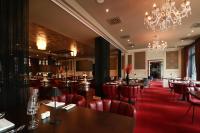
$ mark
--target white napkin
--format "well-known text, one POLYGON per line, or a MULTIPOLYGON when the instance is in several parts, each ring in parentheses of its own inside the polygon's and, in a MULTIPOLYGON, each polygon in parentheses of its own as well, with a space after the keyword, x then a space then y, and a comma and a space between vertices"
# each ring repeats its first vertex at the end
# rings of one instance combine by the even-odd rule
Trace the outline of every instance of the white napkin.
POLYGON ((0 119, 0 132, 13 127, 15 126, 15 124, 9 121, 4 118, 2 119, 0 119))
MULTIPOLYGON (((63 102, 56 102, 56 109, 57 108, 64 106, 66 104, 63 102)), ((55 102, 53 101, 50 102, 46 104, 45 105, 55 108, 55 102)))
POLYGON ((68 110, 69 110, 75 107, 77 105, 75 104, 69 104, 66 106, 62 107, 63 109, 68 110))

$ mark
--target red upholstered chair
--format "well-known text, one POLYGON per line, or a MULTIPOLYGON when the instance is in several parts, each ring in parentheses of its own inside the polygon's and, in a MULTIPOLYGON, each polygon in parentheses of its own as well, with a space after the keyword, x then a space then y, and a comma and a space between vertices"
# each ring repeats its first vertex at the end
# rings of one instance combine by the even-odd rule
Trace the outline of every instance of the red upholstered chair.
POLYGON ((119 99, 118 86, 116 85, 108 84, 104 84, 103 87, 103 92, 106 98, 113 99, 119 99))
MULTIPOLYGON (((64 103, 68 104, 72 103, 77 105, 78 106, 85 107, 86 103, 86 101, 84 97, 80 95, 74 94, 63 94, 60 96, 56 97, 56 101, 61 102, 66 102, 64 103)), ((52 99, 54 99, 53 96, 52 99)))
POLYGON ((125 102, 120 101, 116 100, 104 99, 103 100, 99 100, 90 102, 89 104, 89 108, 93 109, 94 110, 108 112, 114 113, 127 116, 131 117, 135 117, 136 110, 135 110, 134 106, 125 102))
POLYGON ((170 90, 171 93, 175 92, 174 91, 173 80, 168 80, 168 86, 170 90))
MULTIPOLYGON (((191 95, 195 93, 193 92, 197 92, 194 87, 188 87, 188 101, 190 104, 190 105, 186 113, 188 113, 191 109, 192 108, 193 108, 192 121, 193 122, 194 122, 195 108, 196 106, 200 107, 200 99, 195 98, 195 96, 191 95)), ((199 90, 198 93, 200 93, 199 90)))
POLYGON ((120 100, 131 103, 135 103, 136 101, 137 88, 134 87, 136 86, 128 85, 123 85, 119 87, 120 91, 120 100))
POLYGON ((182 100, 186 100, 187 97, 186 96, 188 91, 187 88, 189 85, 190 84, 173 83, 174 94, 177 94, 182 95, 182 100))

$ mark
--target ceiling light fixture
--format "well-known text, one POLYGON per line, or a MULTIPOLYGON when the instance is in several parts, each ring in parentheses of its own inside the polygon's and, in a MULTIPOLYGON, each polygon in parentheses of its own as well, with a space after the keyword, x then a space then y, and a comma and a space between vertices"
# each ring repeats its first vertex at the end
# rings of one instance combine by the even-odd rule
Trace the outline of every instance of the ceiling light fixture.
POLYGON ((120 32, 123 32, 123 29, 120 29, 120 32))
POLYGON ((70 54, 71 52, 71 56, 75 57, 77 54, 77 46, 76 48, 77 45, 75 40, 72 44, 70 50, 71 50, 70 54))
POLYGON ((166 30, 173 25, 181 25, 182 23, 182 19, 191 15, 191 4, 189 0, 185 0, 181 3, 180 8, 180 10, 177 9, 175 3, 176 5, 175 0, 164 0, 164 2, 160 8, 157 7, 156 3, 153 4, 153 8, 151 12, 150 13, 146 12, 145 14, 144 23, 148 29, 150 29, 154 31, 162 31, 166 30))
POLYGON ((110 12, 109 11, 108 7, 106 10, 106 13, 110 12))
POLYGON ((41 50, 46 50, 47 45, 46 41, 46 37, 43 35, 39 35, 37 36, 37 40, 36 44, 38 49, 41 50))
POLYGON ((97 3, 101 4, 104 3, 104 0, 96 0, 97 2, 97 3))
POLYGON ((148 44, 148 48, 151 50, 163 50, 167 48, 167 42, 162 40, 162 41, 158 39, 160 38, 156 35, 154 38, 153 42, 148 44))

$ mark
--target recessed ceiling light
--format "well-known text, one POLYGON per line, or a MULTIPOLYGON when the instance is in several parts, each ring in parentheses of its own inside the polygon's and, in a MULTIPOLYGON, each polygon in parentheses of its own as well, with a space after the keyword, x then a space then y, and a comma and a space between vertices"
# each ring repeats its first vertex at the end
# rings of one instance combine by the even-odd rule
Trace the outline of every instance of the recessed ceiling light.
POLYGON ((96 0, 97 2, 97 3, 101 4, 104 3, 104 0, 96 0))
POLYGON ((131 45, 132 49, 134 46, 135 45, 131 45))
POLYGON ((120 29, 120 32, 123 32, 123 29, 120 29))
POLYGON ((127 41, 130 42, 129 38, 127 41))
POLYGON ((108 7, 106 10, 106 13, 110 12, 109 11, 108 7))
POLYGON ((192 34, 194 31, 195 30, 191 30, 192 34))

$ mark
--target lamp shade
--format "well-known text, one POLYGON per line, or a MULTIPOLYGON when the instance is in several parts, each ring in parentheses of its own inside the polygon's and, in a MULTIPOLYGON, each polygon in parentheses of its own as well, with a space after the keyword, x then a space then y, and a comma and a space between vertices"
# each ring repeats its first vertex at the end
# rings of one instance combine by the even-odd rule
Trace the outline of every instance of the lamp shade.
POLYGON ((52 87, 52 89, 50 91, 50 96, 52 97, 56 97, 61 95, 62 94, 60 90, 59 91, 58 87, 52 87))

